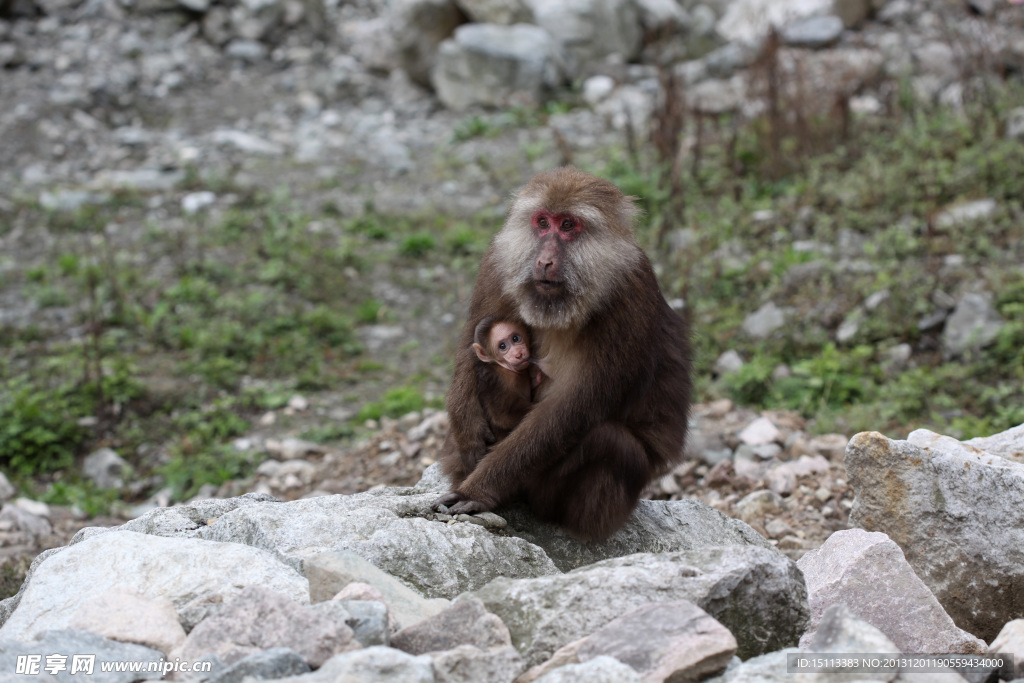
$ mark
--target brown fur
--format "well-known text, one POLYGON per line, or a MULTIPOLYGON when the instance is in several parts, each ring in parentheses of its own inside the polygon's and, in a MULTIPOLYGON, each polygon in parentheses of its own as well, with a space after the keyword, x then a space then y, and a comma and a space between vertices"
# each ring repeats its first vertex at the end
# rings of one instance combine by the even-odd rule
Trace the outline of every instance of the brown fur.
POLYGON ((504 226, 481 264, 448 398, 451 428, 441 466, 452 482, 453 491, 438 500, 456 512, 487 511, 523 493, 536 515, 564 525, 581 538, 602 539, 619 529, 629 517, 646 482, 666 471, 683 453, 691 391, 689 334, 685 323, 664 301, 649 261, 632 238, 633 203, 611 183, 570 168, 539 174, 518 194, 504 226), (505 439, 497 441, 478 398, 480 391, 476 357, 470 348, 476 326, 487 314, 503 320, 525 320, 530 326, 546 378, 535 393, 536 403, 505 439), (534 287, 535 262, 542 246, 530 223, 532 213, 540 208, 582 216, 586 230, 570 243, 554 242, 563 289, 554 294, 534 287))

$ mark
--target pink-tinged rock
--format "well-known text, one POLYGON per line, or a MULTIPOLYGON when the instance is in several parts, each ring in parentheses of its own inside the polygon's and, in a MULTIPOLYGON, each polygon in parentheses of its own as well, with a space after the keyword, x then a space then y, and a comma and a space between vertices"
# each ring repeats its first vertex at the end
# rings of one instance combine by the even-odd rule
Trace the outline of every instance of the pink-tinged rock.
POLYGON ((801 640, 801 647, 812 641, 824 613, 830 606, 846 604, 854 616, 881 630, 903 653, 946 653, 979 654, 986 652, 986 644, 957 626, 913 570, 899 547, 884 534, 853 529, 835 532, 820 549, 808 552, 796 563, 806 578, 811 617, 807 632, 801 640))

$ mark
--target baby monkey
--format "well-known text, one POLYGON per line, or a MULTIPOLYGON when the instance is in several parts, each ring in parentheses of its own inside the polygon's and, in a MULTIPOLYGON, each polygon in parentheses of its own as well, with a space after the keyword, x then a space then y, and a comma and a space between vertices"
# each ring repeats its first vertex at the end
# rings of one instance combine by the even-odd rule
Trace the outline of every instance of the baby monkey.
POLYGON ((496 442, 503 440, 520 422, 532 406, 533 390, 541 383, 543 375, 532 359, 529 333, 525 325, 504 321, 499 321, 492 317, 486 317, 475 328, 473 349, 481 362, 477 364, 478 388, 478 397, 496 442))

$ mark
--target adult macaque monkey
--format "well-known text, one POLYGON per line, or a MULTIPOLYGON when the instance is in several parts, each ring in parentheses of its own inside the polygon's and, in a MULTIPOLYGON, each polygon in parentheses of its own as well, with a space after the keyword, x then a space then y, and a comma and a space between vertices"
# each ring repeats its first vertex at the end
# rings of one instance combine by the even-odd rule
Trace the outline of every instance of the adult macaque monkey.
POLYGON ((525 326, 487 317, 476 326, 472 347, 479 361, 477 365, 477 378, 478 398, 495 441, 499 441, 506 437, 532 408, 533 389, 541 383, 540 369, 532 363, 530 337, 525 326))
POLYGON ((691 392, 689 335, 686 324, 665 302, 648 259, 635 242, 632 225, 638 210, 613 184, 569 167, 536 175, 512 202, 507 219, 484 258, 477 279, 447 401, 451 427, 441 466, 454 487, 434 504, 448 506, 452 514, 487 511, 521 495, 538 517, 561 524, 583 539, 603 539, 626 523, 645 484, 682 457, 691 392), (472 340, 477 325, 488 314, 498 320, 522 320, 530 327, 546 379, 535 392, 535 405, 505 439, 496 443, 480 404, 472 340))

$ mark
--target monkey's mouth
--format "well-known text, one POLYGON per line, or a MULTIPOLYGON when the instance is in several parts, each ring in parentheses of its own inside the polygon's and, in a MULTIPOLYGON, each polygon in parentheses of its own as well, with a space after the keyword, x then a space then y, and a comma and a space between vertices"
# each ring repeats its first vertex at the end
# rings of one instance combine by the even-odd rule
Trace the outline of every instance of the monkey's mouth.
POLYGON ((543 293, 547 293, 552 294, 560 292, 564 287, 564 282, 555 280, 535 280, 534 282, 537 290, 543 293))

